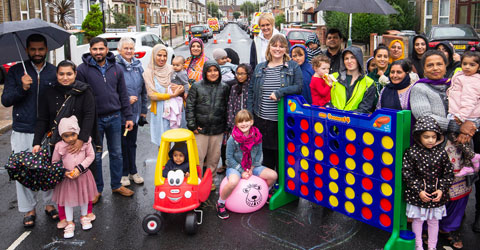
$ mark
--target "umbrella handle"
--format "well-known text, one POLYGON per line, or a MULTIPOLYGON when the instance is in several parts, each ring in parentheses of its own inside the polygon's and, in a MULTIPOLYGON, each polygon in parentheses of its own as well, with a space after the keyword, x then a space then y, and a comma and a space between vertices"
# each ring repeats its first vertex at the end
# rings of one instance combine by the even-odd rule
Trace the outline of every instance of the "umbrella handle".
POLYGON ((22 57, 21 53, 19 49, 17 38, 18 34, 17 36, 17 33, 13 33, 15 34, 14 37, 15 42, 17 49, 18 52, 20 56, 22 65, 24 70, 24 73, 27 74, 26 68, 22 57))

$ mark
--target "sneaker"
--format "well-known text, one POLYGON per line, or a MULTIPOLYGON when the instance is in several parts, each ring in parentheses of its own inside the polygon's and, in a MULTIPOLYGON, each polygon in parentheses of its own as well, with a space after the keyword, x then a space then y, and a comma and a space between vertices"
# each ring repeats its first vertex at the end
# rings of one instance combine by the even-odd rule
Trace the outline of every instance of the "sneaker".
POLYGON ((93 212, 88 214, 87 215, 87 216, 90 220, 92 222, 96 220, 96 217, 94 213, 93 212))
POLYGON ((216 187, 214 183, 213 184, 212 182, 211 191, 215 191, 216 189, 216 187))
POLYGON ((129 186, 131 184, 128 176, 122 176, 121 181, 121 185, 124 186, 129 186))
POLYGON ((136 184, 140 184, 144 183, 144 179, 137 173, 133 175, 129 175, 129 179, 134 181, 136 184))
POLYGON ((112 193, 117 193, 123 196, 124 196, 128 197, 133 195, 134 193, 135 192, 125 187, 121 186, 120 188, 114 189, 113 188, 112 193))
POLYGON ((71 223, 73 224, 69 224, 65 227, 64 232, 64 238, 66 239, 73 238, 74 236, 75 224, 71 223))
POLYGON ((87 214, 87 216, 82 216, 80 219, 80 220, 82 227, 83 230, 88 230, 92 228, 91 220, 90 219, 87 214))
POLYGON ((228 219, 229 217, 229 215, 225 207, 225 204, 217 203, 216 208, 217 212, 217 216, 221 219, 228 219))
POLYGON ((474 169, 471 167, 466 167, 464 166, 459 172, 455 174, 456 177, 460 177, 464 176, 471 175, 474 173, 474 169))
POLYGON ((64 219, 60 221, 57 223, 57 229, 64 229, 68 224, 66 220, 67 219, 64 219))

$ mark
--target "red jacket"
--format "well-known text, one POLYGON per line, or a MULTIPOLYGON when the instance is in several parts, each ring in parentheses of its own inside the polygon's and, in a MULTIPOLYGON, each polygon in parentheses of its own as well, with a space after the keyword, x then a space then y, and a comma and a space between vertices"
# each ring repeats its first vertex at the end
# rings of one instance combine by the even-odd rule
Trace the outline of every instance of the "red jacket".
POLYGON ((323 78, 315 77, 317 76, 312 76, 311 82, 310 84, 312 99, 312 104, 315 105, 320 106, 324 106, 328 103, 330 102, 331 98, 331 87, 327 84, 323 78))

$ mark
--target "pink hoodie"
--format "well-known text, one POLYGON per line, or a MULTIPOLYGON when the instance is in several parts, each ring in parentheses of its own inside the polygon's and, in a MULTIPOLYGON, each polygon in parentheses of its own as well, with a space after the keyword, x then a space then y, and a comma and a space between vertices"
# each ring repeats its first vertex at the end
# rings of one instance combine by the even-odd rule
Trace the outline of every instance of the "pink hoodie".
POLYGON ((467 76, 461 71, 453 76, 451 81, 451 85, 447 92, 449 107, 448 112, 459 118, 463 122, 467 120, 477 119, 480 118, 480 74, 476 73, 471 76, 467 76))

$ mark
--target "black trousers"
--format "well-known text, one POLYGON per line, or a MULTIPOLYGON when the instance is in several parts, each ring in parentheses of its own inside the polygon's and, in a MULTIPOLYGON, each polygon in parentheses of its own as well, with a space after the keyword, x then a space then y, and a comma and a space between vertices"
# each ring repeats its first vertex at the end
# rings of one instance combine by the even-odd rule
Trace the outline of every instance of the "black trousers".
MULTIPOLYGON (((122 136, 121 142, 123 162, 123 169, 122 176, 128 176, 129 174, 133 174, 132 175, 137 173, 136 160, 136 155, 137 143, 136 145, 138 130, 138 126, 136 123, 133 127, 132 131, 128 131, 127 136, 122 136)), ((122 130, 120 131, 125 131, 125 127, 126 126, 122 125, 122 130)))

